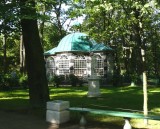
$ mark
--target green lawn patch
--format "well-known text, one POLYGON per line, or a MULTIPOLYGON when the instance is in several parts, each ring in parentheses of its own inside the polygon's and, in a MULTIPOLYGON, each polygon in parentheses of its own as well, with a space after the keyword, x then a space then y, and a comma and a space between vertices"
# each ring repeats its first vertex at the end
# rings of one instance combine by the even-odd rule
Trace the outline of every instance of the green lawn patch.
MULTIPOLYGON (((100 88, 101 94, 101 96, 96 98, 89 98, 87 97, 88 87, 84 86, 85 87, 70 87, 66 86, 68 87, 61 87, 57 88, 53 87, 49 87, 50 89, 50 95, 51 101, 54 100, 65 100, 70 102, 70 106, 73 107, 85 107, 110 110, 122 110, 127 109, 131 111, 133 111, 133 110, 138 112, 143 111, 143 88, 139 86, 140 87, 130 87, 132 86, 124 87, 104 87, 100 88)), ((24 89, 19 90, 5 91, 0 91, 0 110, 3 110, 22 111, 29 108, 30 107, 29 103, 28 90, 24 89)), ((155 114, 160 115, 160 100, 159 102, 160 94, 160 87, 148 87, 148 107, 151 114, 155 114)), ((89 115, 87 116, 89 120, 90 121, 94 121, 107 123, 111 122, 118 125, 122 125, 123 119, 124 118, 112 117, 108 117, 101 115, 89 115)), ((79 122, 78 121, 81 116, 77 113, 72 113, 71 116, 71 120, 79 122)), ((137 120, 132 120, 132 122, 136 127, 137 120)), ((44 112, 39 111, 39 113, 41 113, 44 117, 44 112)), ((160 125, 160 124, 155 124, 160 126, 160 125)))

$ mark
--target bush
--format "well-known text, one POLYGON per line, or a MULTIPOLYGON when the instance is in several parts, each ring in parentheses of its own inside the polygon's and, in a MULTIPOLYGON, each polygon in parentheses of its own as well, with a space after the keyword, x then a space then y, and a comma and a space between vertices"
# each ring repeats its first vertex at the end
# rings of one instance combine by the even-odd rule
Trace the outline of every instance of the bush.
POLYGON ((11 74, 7 74, 9 73, 5 74, 1 74, 0 77, 0 83, 1 81, 0 86, 2 90, 9 90, 13 87, 18 86, 18 77, 14 78, 12 78, 11 74))
POLYGON ((71 84, 71 86, 77 86, 78 83, 80 87, 81 85, 82 87, 83 81, 83 79, 79 79, 78 77, 73 74, 69 74, 71 75, 55 75, 48 77, 48 82, 50 85, 54 85, 54 87, 59 87, 61 83, 61 85, 66 85, 71 84))
POLYGON ((11 72, 9 75, 9 79, 8 77, 9 81, 9 85, 12 87, 18 87, 19 85, 19 77, 15 71, 11 72))
POLYGON ((7 77, 9 77, 5 74, 0 74, 0 80, 1 84, 0 82, 0 88, 3 90, 8 89, 8 85, 9 86, 7 79, 8 81, 7 77))
POLYGON ((48 79, 49 84, 53 84, 55 88, 56 87, 59 87, 61 80, 63 80, 62 76, 54 75, 55 76, 50 76, 48 79))
POLYGON ((20 75, 19 81, 19 85, 23 87, 23 88, 27 88, 28 86, 28 76, 24 74, 20 75))
POLYGON ((54 75, 53 77, 54 87, 59 87, 60 83, 62 77, 57 75, 54 75))
POLYGON ((78 83, 81 87, 83 82, 83 81, 78 78, 78 77, 73 74, 70 74, 69 76, 71 85, 73 86, 77 86, 78 83))

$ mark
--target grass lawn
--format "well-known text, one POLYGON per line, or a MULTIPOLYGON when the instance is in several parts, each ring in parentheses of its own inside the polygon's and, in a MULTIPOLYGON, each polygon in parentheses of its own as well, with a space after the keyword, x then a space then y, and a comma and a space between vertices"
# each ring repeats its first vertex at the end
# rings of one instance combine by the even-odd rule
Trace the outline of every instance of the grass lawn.
MULTIPOLYGON (((142 87, 110 87, 104 87, 100 88, 101 94, 102 95, 98 98, 88 98, 87 96, 88 88, 84 86, 85 87, 60 87, 58 88, 50 87, 50 96, 51 100, 66 100, 70 102, 70 106, 86 107, 102 109, 121 110, 126 109, 135 110, 139 112, 143 110, 143 91, 142 87)), ((21 110, 29 108, 28 94, 28 90, 13 90, 11 91, 0 91, 0 110, 21 110)), ((155 114, 160 115, 160 100, 159 102, 160 94, 160 87, 148 87, 148 106, 150 113, 151 114, 155 114)), ((91 115, 87 115, 87 120, 92 123, 94 121, 102 123, 111 123, 117 125, 121 125, 124 123, 123 118, 113 117, 108 117, 101 115, 93 115, 89 114, 91 115)), ((132 118, 131 122, 134 127, 143 127, 143 120, 133 119, 132 118)), ((160 125, 160 121, 149 121, 149 126, 154 129, 159 129, 160 125)), ((76 113, 72 113, 71 116, 71 120, 73 120, 78 121, 80 116, 76 113)))

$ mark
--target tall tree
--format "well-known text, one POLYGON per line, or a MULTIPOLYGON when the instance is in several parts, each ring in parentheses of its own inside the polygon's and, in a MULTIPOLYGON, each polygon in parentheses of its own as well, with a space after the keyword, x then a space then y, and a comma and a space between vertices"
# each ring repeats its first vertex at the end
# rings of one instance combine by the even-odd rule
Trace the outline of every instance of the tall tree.
MULTIPOLYGON (((86 18, 85 25, 86 31, 91 35, 99 40, 110 44, 116 48, 115 61, 115 68, 116 72, 115 73, 120 75, 122 70, 123 66, 126 66, 125 70, 129 73, 134 81, 142 75, 143 75, 143 84, 144 100, 143 109, 146 116, 148 113, 148 109, 147 82, 147 67, 146 62, 146 54, 149 49, 148 48, 153 45, 151 41, 149 36, 151 32, 151 28, 153 29, 154 25, 157 20, 154 21, 156 14, 154 14, 155 0, 147 1, 149 0, 134 0, 136 1, 128 0, 117 0, 113 1, 109 0, 108 1, 100 0, 85 0, 85 8, 80 11, 86 14, 86 18)), ((77 0, 75 1, 81 1, 77 0)))
POLYGON ((42 45, 41 44, 39 34, 36 15, 36 5, 35 0, 20 0, 21 16, 22 14, 21 20, 22 32, 25 49, 26 57, 26 64, 28 77, 29 85, 29 92, 30 102, 33 107, 41 106, 45 104, 45 102, 49 100, 49 93, 46 75, 45 65, 45 61, 44 61, 42 45))
POLYGON ((57 45, 59 41, 66 33, 66 32, 63 26, 64 26, 64 25, 68 19, 68 13, 69 9, 68 4, 72 1, 70 0, 55 0, 53 1, 48 0, 44 1, 40 1, 38 5, 39 9, 39 12, 41 16, 39 20, 38 19, 39 23, 39 27, 41 39, 43 46, 45 46, 44 42, 45 43, 44 39, 45 37, 44 38, 45 30, 46 26, 55 26, 56 30, 58 33, 55 34, 55 37, 54 44, 57 45), (66 8, 64 7, 65 5, 66 7, 66 8))
POLYGON ((3 69, 4 73, 6 73, 8 68, 7 67, 7 39, 9 36, 10 38, 14 31, 15 32, 19 30, 18 24, 18 20, 19 21, 16 16, 17 14, 17 8, 15 8, 16 6, 16 2, 14 0, 9 2, 10 1, 5 0, 1 0, 0 3, 0 9, 1 7, 0 16, 0 34, 2 34, 4 38, 3 43, 3 69))

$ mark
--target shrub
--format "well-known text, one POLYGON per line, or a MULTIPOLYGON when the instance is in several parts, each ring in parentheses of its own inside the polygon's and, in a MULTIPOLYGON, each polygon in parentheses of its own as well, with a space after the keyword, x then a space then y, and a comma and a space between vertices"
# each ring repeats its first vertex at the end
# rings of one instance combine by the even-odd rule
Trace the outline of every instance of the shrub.
POLYGON ((18 87, 19 85, 19 77, 15 71, 11 72, 9 75, 9 79, 8 77, 9 81, 8 79, 9 82, 9 85, 12 87, 18 87))
POLYGON ((20 86, 24 87, 22 88, 27 88, 28 86, 28 76, 26 74, 22 74, 21 76, 20 74, 19 82, 20 86))
POLYGON ((12 81, 10 74, 1 74, 0 77, 0 83, 1 81, 0 86, 2 90, 8 90, 12 87, 14 83, 12 81))
POLYGON ((61 76, 54 75, 53 79, 54 83, 55 88, 56 87, 59 87, 61 78, 59 77, 61 76))
POLYGON ((69 76, 71 85, 73 86, 77 86, 77 82, 78 84, 79 82, 78 76, 77 78, 74 74, 70 74, 69 76))
POLYGON ((51 76, 50 76, 48 80, 49 84, 53 84, 55 88, 56 87, 59 87, 61 79, 62 80, 63 80, 61 76, 55 75, 51 76))

